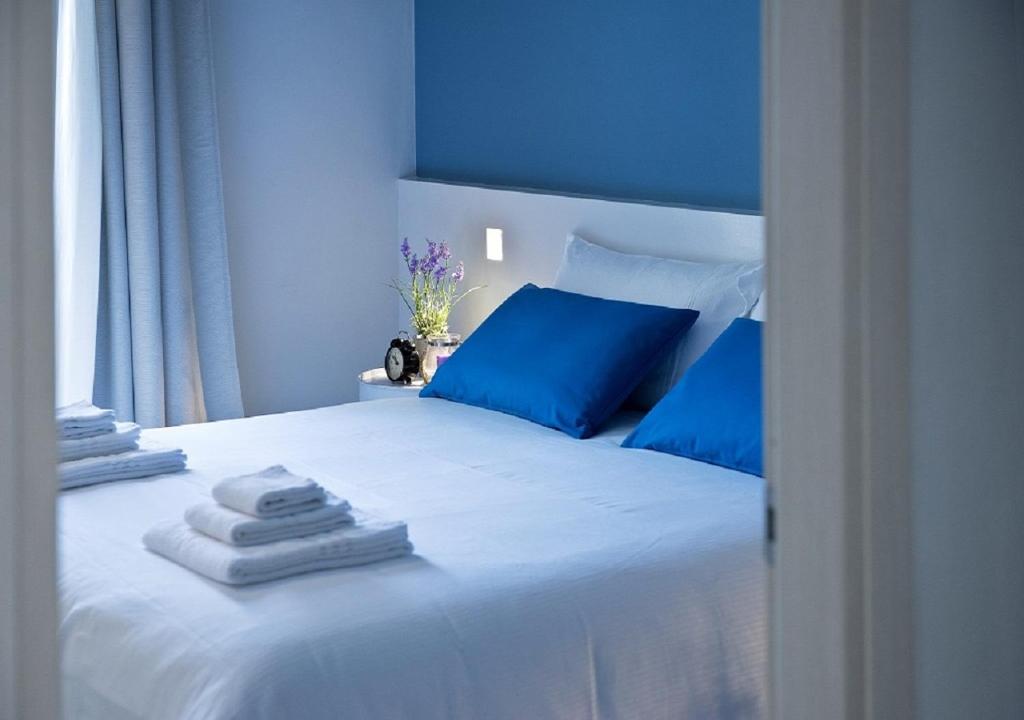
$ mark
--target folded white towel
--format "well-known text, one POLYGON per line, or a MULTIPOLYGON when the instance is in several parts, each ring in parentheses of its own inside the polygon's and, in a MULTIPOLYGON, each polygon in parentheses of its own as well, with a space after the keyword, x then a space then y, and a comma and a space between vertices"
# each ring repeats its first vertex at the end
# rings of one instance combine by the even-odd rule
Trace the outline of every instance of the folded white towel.
POLYGON ((66 462, 95 456, 112 455, 137 449, 141 430, 139 425, 132 423, 116 423, 115 431, 93 436, 62 440, 58 444, 60 462, 66 462))
POLYGON ((115 428, 115 416, 112 410, 99 408, 86 401, 79 401, 56 409, 56 419, 58 440, 66 440, 91 437, 113 432, 115 428))
POLYGON ((140 444, 140 449, 114 455, 92 457, 61 463, 58 467, 58 475, 61 489, 66 489, 121 480, 138 479, 162 474, 178 472, 185 468, 187 457, 180 449, 165 448, 149 441, 143 440, 140 444))
POLYGON ((353 517, 350 513, 351 507, 347 501, 329 495, 327 504, 320 508, 291 515, 268 518, 256 518, 216 503, 206 503, 189 507, 185 513, 185 520, 192 528, 224 542, 239 546, 248 546, 308 536, 333 530, 353 522, 353 517))
POLYGON ((145 547, 193 571, 220 582, 235 585, 256 583, 308 572, 366 564, 409 554, 412 550, 405 523, 380 520, 355 511, 357 524, 305 538, 285 540, 251 547, 237 547, 223 543, 195 530, 185 523, 166 520, 151 529, 142 537, 145 547))
POLYGON ((215 500, 226 507, 257 517, 266 518, 292 514, 322 507, 326 501, 326 494, 323 488, 311 479, 298 477, 279 464, 252 474, 224 479, 213 487, 211 493, 215 500))

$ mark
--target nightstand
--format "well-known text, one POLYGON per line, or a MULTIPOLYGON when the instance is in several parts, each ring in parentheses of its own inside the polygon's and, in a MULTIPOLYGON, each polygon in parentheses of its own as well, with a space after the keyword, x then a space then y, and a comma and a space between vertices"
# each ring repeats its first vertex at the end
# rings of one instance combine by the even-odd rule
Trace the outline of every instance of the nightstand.
POLYGON ((366 401, 402 397, 416 397, 425 385, 421 379, 414 380, 411 384, 395 383, 388 379, 383 368, 377 368, 361 372, 358 377, 359 388, 358 397, 359 402, 366 401))

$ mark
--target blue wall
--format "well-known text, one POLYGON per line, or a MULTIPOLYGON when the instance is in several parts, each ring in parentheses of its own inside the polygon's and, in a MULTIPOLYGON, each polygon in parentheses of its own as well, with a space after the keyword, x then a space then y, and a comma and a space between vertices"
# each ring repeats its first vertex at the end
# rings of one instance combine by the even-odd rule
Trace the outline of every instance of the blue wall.
POLYGON ((759 0, 415 0, 417 173, 420 177, 752 210, 760 208, 760 59, 759 0))

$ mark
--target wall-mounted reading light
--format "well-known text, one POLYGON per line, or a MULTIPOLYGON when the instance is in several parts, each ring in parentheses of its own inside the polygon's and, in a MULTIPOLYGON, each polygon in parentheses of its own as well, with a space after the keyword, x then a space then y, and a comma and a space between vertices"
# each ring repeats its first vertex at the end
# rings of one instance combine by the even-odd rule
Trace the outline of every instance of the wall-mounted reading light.
POLYGON ((486 259, 493 261, 503 261, 503 230, 498 228, 486 228, 486 259))

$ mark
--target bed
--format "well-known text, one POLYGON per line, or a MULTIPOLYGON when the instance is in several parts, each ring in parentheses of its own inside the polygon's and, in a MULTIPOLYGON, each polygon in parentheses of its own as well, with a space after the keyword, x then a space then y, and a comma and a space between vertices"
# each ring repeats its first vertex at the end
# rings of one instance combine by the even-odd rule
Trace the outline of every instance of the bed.
POLYGON ((599 436, 583 441, 508 415, 440 400, 406 398, 153 431, 147 436, 187 450, 190 470, 184 474, 75 490, 60 496, 60 587, 65 715, 74 718, 418 719, 747 718, 763 715, 765 691, 765 575, 761 545, 762 484, 757 477, 665 454, 617 447, 637 418, 620 414, 599 436), (373 513, 408 521, 414 556, 366 567, 323 572, 240 589, 216 584, 143 549, 139 538, 148 527, 205 498, 216 479, 277 463, 316 478, 331 490, 373 513))

